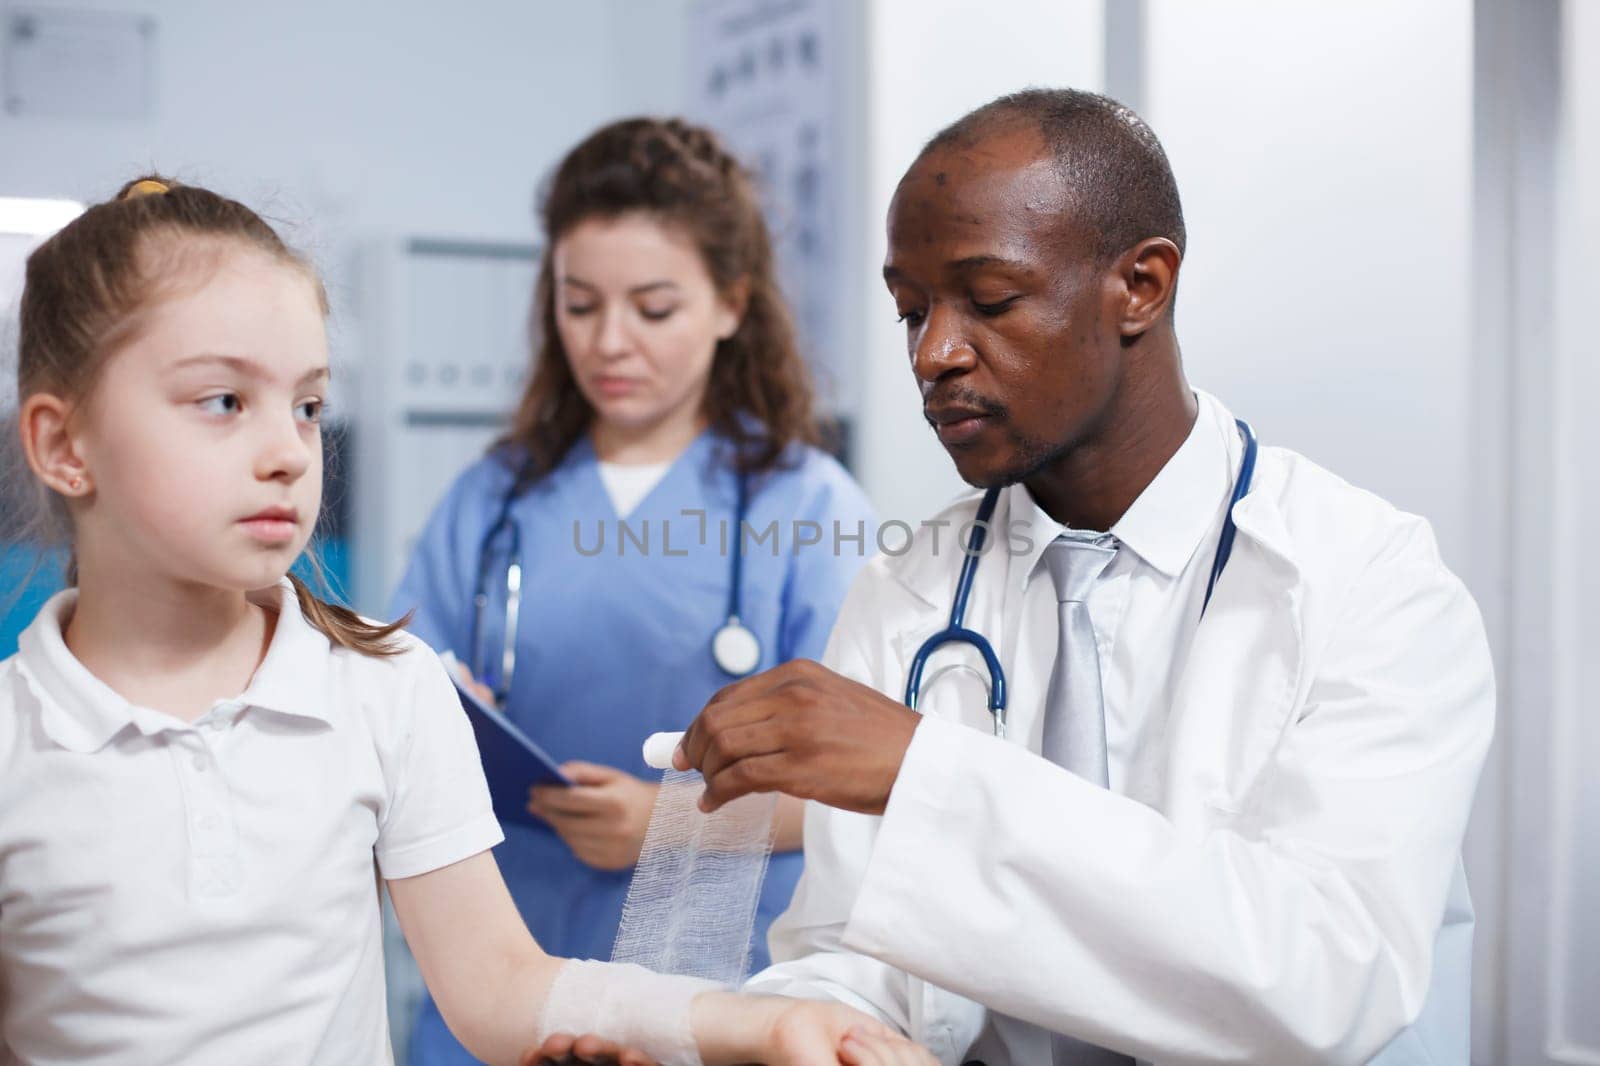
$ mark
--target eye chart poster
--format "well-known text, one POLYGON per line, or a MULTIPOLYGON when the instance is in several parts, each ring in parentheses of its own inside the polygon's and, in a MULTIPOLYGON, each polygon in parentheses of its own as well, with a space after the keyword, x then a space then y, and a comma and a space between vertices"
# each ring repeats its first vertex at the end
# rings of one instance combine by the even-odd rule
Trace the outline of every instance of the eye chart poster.
POLYGON ((855 295, 850 293, 848 175, 845 170, 857 116, 853 117, 847 97, 855 68, 853 28, 865 24, 852 0, 699 0, 692 9, 689 99, 692 117, 718 131, 729 145, 758 174, 784 286, 825 409, 847 418, 851 388, 848 315, 855 295))

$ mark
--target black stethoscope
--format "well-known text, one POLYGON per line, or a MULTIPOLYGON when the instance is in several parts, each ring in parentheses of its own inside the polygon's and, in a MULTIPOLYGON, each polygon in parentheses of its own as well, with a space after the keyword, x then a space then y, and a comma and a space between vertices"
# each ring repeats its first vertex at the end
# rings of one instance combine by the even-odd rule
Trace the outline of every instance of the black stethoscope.
MULTIPOLYGON (((511 512, 525 479, 519 474, 502 498, 497 517, 480 542, 478 572, 473 599, 474 609, 470 637, 472 652, 471 671, 494 693, 497 704, 504 705, 516 663, 516 641, 523 591, 520 527, 511 512), (509 534, 509 549, 503 587, 505 598, 504 636, 497 663, 490 662, 483 640, 485 615, 489 606, 491 546, 503 534, 509 534)), ((759 638, 741 621, 743 531, 748 511, 748 476, 740 472, 737 479, 737 499, 726 620, 711 638, 711 653, 718 667, 731 677, 741 678, 754 672, 760 662, 762 650, 759 638)))
MULTIPOLYGON (((947 627, 934 634, 923 643, 911 661, 904 699, 906 706, 915 711, 925 665, 937 649, 950 644, 964 644, 974 648, 983 659, 989 674, 989 709, 993 718, 995 735, 1003 738, 1005 734, 1007 697, 1004 671, 990 642, 981 634, 965 627, 965 615, 978 563, 986 542, 988 527, 1002 490, 998 487, 987 490, 979 508, 968 541, 947 627)), ((1235 420, 1244 441, 1244 452, 1219 539, 1217 552, 1207 584, 1201 612, 1203 616, 1215 586, 1230 557, 1236 532, 1232 509, 1250 490, 1258 448, 1257 439, 1252 427, 1242 419, 1235 420)))

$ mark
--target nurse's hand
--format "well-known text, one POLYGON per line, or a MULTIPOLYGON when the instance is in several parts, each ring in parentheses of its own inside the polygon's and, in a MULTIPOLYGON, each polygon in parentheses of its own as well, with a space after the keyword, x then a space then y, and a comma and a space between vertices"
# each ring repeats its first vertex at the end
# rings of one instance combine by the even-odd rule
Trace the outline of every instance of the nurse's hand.
POLYGON ((583 863, 594 868, 615 871, 636 865, 659 787, 618 769, 580 761, 567 763, 560 768, 575 783, 570 787, 541 785, 530 790, 528 811, 550 824, 583 863))
POLYGON ((747 793, 776 791, 856 812, 882 815, 920 716, 895 700, 810 661, 796 660, 723 688, 692 723, 673 759, 679 770, 699 769, 707 781, 701 809, 709 811, 747 793))
POLYGON ((441 655, 441 659, 453 675, 456 681, 489 707, 497 707, 498 703, 495 694, 491 688, 474 677, 470 670, 451 653, 446 652, 441 655))

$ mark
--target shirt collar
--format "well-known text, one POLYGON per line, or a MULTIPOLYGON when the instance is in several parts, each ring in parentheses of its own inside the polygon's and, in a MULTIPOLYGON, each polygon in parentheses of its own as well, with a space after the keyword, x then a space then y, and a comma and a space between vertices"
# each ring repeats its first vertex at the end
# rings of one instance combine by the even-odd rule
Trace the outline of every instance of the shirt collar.
MULTIPOLYGON (((1230 460, 1228 442, 1219 425, 1220 406, 1199 395, 1197 416, 1185 441, 1109 531, 1124 546, 1168 578, 1181 574, 1217 519, 1229 488, 1230 460)), ((1016 557, 1023 581, 1033 572, 1049 543, 1066 528, 1045 513, 1021 482, 1011 485, 1010 512, 1028 523, 1030 551, 1016 557)))
POLYGON ((133 723, 135 708, 92 674, 66 649, 61 630, 76 604, 77 590, 69 588, 51 597, 18 639, 18 668, 41 707, 41 725, 45 733, 60 746, 78 752, 92 752, 104 746, 116 733, 133 723))
POLYGON ((334 705, 330 699, 328 680, 331 648, 329 638, 308 621, 302 611, 292 584, 286 577, 276 585, 252 592, 249 599, 258 605, 277 612, 277 624, 266 654, 247 687, 236 701, 244 705, 332 725, 334 705))
POLYGON ((1228 440, 1220 428, 1216 411, 1202 399, 1197 402, 1198 414, 1184 443, 1110 530, 1117 540, 1167 577, 1176 577, 1184 570, 1220 514, 1229 489, 1230 471, 1228 440))
MULTIPOLYGON (((129 726, 148 736, 192 726, 162 712, 132 704, 95 676, 66 648, 62 628, 77 602, 77 589, 66 589, 52 597, 18 638, 18 666, 41 708, 41 726, 54 742, 69 750, 86 753, 98 750, 129 726)), ((278 621, 266 655, 243 694, 229 702, 237 709, 249 707, 332 725, 326 684, 329 653, 328 639, 305 620, 288 580, 251 594, 251 601, 277 611, 278 621)))

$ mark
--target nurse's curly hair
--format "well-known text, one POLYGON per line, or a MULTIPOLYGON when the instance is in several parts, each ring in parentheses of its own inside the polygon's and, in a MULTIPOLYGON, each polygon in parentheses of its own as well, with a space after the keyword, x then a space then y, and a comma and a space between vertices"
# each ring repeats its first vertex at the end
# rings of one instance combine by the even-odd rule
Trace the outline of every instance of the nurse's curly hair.
POLYGON ((535 479, 554 468, 591 423, 593 409, 579 389, 556 327, 553 248, 574 226, 591 219, 610 219, 637 212, 681 229, 692 238, 717 289, 726 295, 742 285, 747 289, 746 307, 736 333, 717 344, 702 409, 709 424, 735 447, 732 461, 739 470, 755 473, 774 468, 791 445, 819 443, 810 376, 799 351, 794 326, 778 286, 771 243, 752 176, 711 131, 677 119, 633 118, 612 123, 592 133, 562 160, 540 194, 540 214, 546 240, 532 311, 531 334, 536 338, 534 370, 503 444, 519 445, 527 452, 523 480, 535 479))
MULTIPOLYGON (((28 258, 21 300, 17 357, 18 407, 35 393, 51 393, 81 407, 92 393, 107 362, 140 329, 143 311, 177 287, 213 269, 216 249, 238 244, 266 255, 306 276, 325 316, 329 307, 324 289, 311 264, 289 248, 271 226, 249 207, 209 190, 154 174, 130 180, 110 200, 93 206, 41 244, 28 258)), ((314 592, 303 579, 289 575, 302 615, 334 644, 370 655, 398 654, 407 646, 396 636, 411 616, 390 624, 372 622, 314 592)), ((71 521, 64 500, 40 481, 31 507, 21 497, 20 486, 30 479, 7 474, 5 512, 33 515, 24 529, 4 531, 47 547, 59 544, 68 551, 63 575, 68 586, 78 582, 71 521)), ((305 556, 319 586, 328 585, 314 552, 305 556)))

